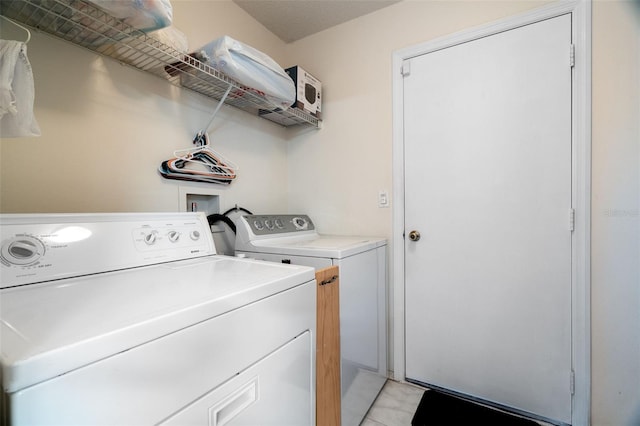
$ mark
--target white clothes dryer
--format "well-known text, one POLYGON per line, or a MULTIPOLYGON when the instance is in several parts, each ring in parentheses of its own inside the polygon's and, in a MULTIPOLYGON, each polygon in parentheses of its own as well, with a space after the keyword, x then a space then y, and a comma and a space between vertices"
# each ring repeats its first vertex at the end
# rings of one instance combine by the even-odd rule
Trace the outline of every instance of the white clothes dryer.
POLYGON ((237 230, 235 247, 236 255, 279 263, 313 266, 318 269, 334 265, 339 265, 340 340, 341 354, 341 408, 342 426, 352 426, 359 425, 387 379, 386 250, 386 239, 377 237, 335 236, 318 234, 312 221, 307 215, 244 215, 236 223, 237 230))
POLYGON ((154 214, 0 215, 0 357, 2 388, 2 424, 129 425, 137 424, 284 425, 315 425, 315 278, 313 268, 260 262, 217 255, 205 215, 194 213, 154 214))

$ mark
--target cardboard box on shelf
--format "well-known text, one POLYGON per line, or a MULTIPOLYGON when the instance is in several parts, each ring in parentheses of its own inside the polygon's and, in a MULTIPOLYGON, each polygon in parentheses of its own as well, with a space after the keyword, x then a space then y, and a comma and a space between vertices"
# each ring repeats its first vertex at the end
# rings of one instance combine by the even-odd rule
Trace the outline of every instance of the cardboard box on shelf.
POLYGON ((296 101, 292 106, 308 112, 321 120, 321 82, 299 66, 293 66, 285 70, 287 74, 291 77, 295 84, 296 88, 296 101))

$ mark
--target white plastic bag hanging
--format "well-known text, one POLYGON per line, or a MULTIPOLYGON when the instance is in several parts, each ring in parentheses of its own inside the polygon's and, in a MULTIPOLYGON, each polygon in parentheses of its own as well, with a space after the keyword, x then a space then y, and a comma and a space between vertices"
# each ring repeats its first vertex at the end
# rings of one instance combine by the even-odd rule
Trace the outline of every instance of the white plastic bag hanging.
POLYGON ((198 51, 210 66, 218 70, 267 99, 274 107, 286 109, 294 103, 296 94, 294 82, 275 61, 267 55, 251 47, 228 36, 224 36, 207 44, 198 51))
POLYGON ((27 57, 27 51, 26 44, 22 42, 9 40, 0 40, 0 137, 8 138, 21 137, 40 136, 41 132, 33 112, 35 92, 32 68, 27 57))

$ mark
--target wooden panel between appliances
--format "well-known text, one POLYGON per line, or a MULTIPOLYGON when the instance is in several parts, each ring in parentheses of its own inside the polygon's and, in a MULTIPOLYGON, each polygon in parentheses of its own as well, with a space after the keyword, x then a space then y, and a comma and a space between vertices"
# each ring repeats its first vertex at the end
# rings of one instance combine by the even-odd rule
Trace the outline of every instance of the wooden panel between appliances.
POLYGON ((340 353, 339 287, 339 269, 336 265, 316 271, 317 291, 317 318, 316 389, 317 393, 316 410, 316 418, 317 426, 339 426, 341 422, 340 353))

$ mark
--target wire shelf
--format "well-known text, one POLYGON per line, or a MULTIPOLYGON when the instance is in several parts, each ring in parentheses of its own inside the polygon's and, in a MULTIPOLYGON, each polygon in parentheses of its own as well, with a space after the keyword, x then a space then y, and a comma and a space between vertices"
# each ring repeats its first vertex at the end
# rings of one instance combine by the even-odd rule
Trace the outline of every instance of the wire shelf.
POLYGON ((262 96, 195 58, 180 52, 156 39, 112 16, 91 3, 81 0, 0 0, 0 14, 33 28, 157 76, 177 85, 220 101, 230 85, 232 88, 224 103, 261 117, 286 127, 303 124, 321 128, 322 121, 310 114, 296 108, 276 109, 262 96))

